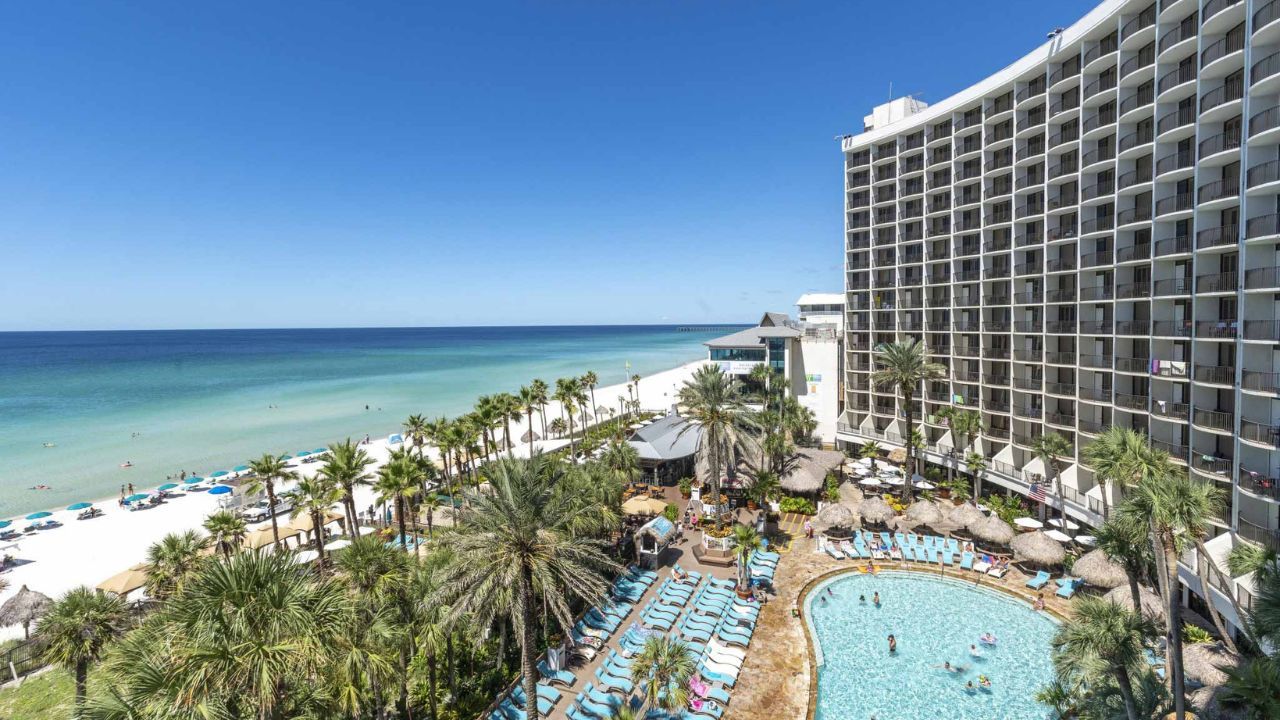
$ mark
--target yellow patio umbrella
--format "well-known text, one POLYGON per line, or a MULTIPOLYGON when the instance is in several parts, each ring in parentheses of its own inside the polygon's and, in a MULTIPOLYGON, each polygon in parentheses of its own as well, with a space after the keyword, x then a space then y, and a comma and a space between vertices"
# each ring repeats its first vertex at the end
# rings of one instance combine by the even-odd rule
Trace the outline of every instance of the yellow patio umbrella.
POLYGON ((623 515, 658 515, 665 511, 668 504, 664 501, 648 496, 641 495, 632 498, 623 503, 622 508, 623 515))
MULTIPOLYGON (((310 513, 304 513, 293 519, 288 525, 281 528, 281 538, 286 527, 292 528, 304 533, 309 533, 314 529, 312 519, 310 513)), ((326 514, 323 523, 325 525, 343 519, 343 515, 331 511, 326 514)))
MULTIPOLYGON (((258 549, 272 545, 275 541, 271 528, 267 527, 247 534, 244 541, 244 547, 248 549, 258 549)), ((279 527, 279 539, 283 541, 289 538, 299 535, 302 531, 288 525, 279 527)))
POLYGON ((149 572, 149 565, 141 563, 117 574, 97 585, 97 589, 100 591, 113 593, 123 597, 136 590, 145 586, 149 572))

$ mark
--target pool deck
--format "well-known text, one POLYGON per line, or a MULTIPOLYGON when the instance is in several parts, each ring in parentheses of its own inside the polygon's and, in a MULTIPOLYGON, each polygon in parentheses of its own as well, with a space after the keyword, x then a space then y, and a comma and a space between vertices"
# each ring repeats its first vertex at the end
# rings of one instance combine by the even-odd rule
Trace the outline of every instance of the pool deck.
MULTIPOLYGON (((795 538, 778 563, 775 580, 778 596, 762 609, 750 652, 745 660, 733 698, 724 716, 735 719, 806 720, 811 717, 816 695, 816 685, 811 648, 804 621, 792 612, 803 605, 804 594, 819 580, 866 565, 866 561, 837 560, 822 552, 816 552, 818 539, 795 538)), ((945 572, 945 577, 978 581, 983 586, 1023 598, 1029 605, 1035 594, 1025 583, 1029 577, 1015 568, 999 579, 950 566, 945 572)), ((1047 611, 1060 618, 1070 616, 1072 602, 1048 592, 1045 597, 1047 611)), ((897 569, 939 576, 939 570, 917 563, 876 562, 877 568, 897 569)))

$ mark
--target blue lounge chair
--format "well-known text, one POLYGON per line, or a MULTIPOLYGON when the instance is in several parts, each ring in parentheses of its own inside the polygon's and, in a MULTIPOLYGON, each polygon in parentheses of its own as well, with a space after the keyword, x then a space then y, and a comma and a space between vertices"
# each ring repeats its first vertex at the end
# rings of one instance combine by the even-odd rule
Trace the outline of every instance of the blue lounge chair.
POLYGON ((881 541, 881 545, 888 547, 891 543, 890 534, 886 531, 880 531, 879 536, 881 541))
POLYGON ((943 548, 939 553, 939 557, 944 565, 950 566, 954 564, 954 551, 948 548, 943 548))
POLYGON ((711 686, 710 685, 707 692, 704 697, 715 701, 721 704, 727 704, 730 700, 730 694, 722 688, 711 686))
POLYGON ((1076 578, 1066 578, 1058 580, 1059 587, 1055 594, 1058 596, 1069 599, 1073 596, 1078 587, 1083 582, 1076 578))
POLYGON ((828 555, 837 560, 844 559, 843 553, 836 549, 833 544, 828 542, 825 547, 825 551, 828 555))
MULTIPOLYGON (((927 546, 923 548, 924 557, 924 561, 930 563, 937 563, 936 549, 927 546)), ((920 553, 920 549, 917 549, 917 557, 919 560, 920 553)))
POLYGON ((1040 570, 1034 578, 1026 582, 1026 586, 1035 589, 1040 589, 1050 581, 1051 576, 1047 571, 1040 570))
POLYGON ((686 575, 695 582, 701 581, 703 576, 700 572, 694 571, 689 571, 682 568, 678 562, 673 567, 674 571, 678 573, 682 573, 686 575))
POLYGON ((571 686, 575 682, 575 678, 573 674, 563 670, 552 670, 545 659, 538 663, 537 668, 540 674, 550 682, 571 686))
POLYGON ((732 688, 736 683, 736 678, 712 671, 699 661, 697 672, 705 679, 722 684, 727 687, 732 688))
POLYGON ((974 556, 972 552, 964 552, 961 557, 960 568, 971 570, 973 566, 974 556))
MULTIPOLYGON (((601 703, 587 696, 587 693, 580 693, 577 698, 577 704, 584 710, 597 717, 607 719, 613 717, 615 711, 621 704, 620 700, 617 701, 617 705, 601 703)), ((592 685, 588 683, 587 690, 589 691, 594 689, 592 685)))
POLYGON ((916 560, 915 551, 913 547, 908 545, 903 545, 901 549, 904 561, 905 560, 913 561, 916 560))
POLYGON ((588 714, 575 705, 570 707, 566 712, 566 716, 571 720, 597 720, 596 716, 588 714))
POLYGON ((946 541, 946 547, 952 552, 959 555, 961 551, 959 543, 956 539, 952 538, 948 538, 946 541))
POLYGON ((901 532, 896 532, 893 537, 899 546, 904 546, 907 544, 905 534, 901 532))
POLYGON ((629 694, 634 689, 634 685, 630 680, 617 677, 606 673, 604 667, 598 667, 594 674, 601 688, 619 692, 625 695, 629 694))

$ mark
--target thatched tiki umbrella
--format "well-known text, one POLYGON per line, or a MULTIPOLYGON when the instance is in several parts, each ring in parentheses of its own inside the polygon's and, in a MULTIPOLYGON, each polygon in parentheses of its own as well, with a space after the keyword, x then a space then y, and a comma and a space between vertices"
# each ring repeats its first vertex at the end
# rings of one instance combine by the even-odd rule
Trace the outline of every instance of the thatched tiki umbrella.
POLYGON ((840 484, 839 493, 840 502, 845 504, 852 508, 856 508, 865 498, 865 496, 861 489, 851 483, 840 484))
POLYGON ((531 429, 524 433, 521 437, 521 443, 529 443, 540 439, 539 435, 531 429))
POLYGON ((928 524, 934 531, 941 535, 948 536, 963 526, 955 522, 952 518, 947 517, 943 517, 936 521, 928 524))
POLYGON ((962 527, 966 527, 978 520, 986 519, 984 515, 975 505, 969 503, 965 503, 959 506, 953 508, 947 517, 958 526, 962 527))
POLYGON ((889 453, 887 457, 890 462, 899 463, 906 463, 906 450, 902 448, 896 448, 889 453))
MULTIPOLYGON (((1139 593, 1142 613, 1155 621, 1163 621, 1165 617, 1164 601, 1152 590, 1145 586, 1139 586, 1139 593)), ((1134 610, 1131 593, 1128 587, 1121 586, 1111 590, 1104 595, 1104 599, 1130 610, 1134 610)))
POLYGON ((861 503, 858 508, 858 513, 866 522, 876 524, 885 524, 896 516, 895 511, 880 496, 874 496, 868 498, 861 503))
POLYGON ((914 523, 931 525, 936 522, 940 521, 943 517, 937 506, 926 500, 919 500, 911 505, 905 512, 905 517, 914 523))
POLYGON ((1105 589, 1110 589, 1126 585, 1128 581, 1127 573, 1121 566, 1113 561, 1100 549, 1095 549, 1076 560, 1072 567, 1072 574, 1081 578, 1086 584, 1105 589))
POLYGON ((29 625, 44 615, 52 601, 42 593, 31 590, 24 584, 18 592, 0 607, 0 626, 22 625, 24 630, 24 639, 29 639, 29 625))
POLYGON ((967 527, 968 531, 976 538, 983 541, 1002 545, 1006 545, 1013 539, 1016 534, 1012 527, 993 514, 970 523, 967 527))
POLYGON ((1187 679, 1209 686, 1224 685, 1229 678, 1223 669, 1239 667, 1241 660, 1239 656, 1230 652, 1220 643, 1199 643, 1186 645, 1183 650, 1183 659, 1184 669, 1187 679))
POLYGON ((850 527, 855 523, 857 516, 853 510, 841 503, 832 503, 824 506, 817 514, 812 522, 812 526, 817 530, 822 531, 835 527, 850 527))
POLYGON ((823 489, 827 474, 839 468, 846 458, 843 453, 815 448, 801 448, 785 461, 779 483, 782 489, 789 492, 803 494, 813 494, 823 489))
POLYGON ((1015 560, 1029 562, 1036 565, 1045 566, 1057 565, 1063 562, 1066 554, 1063 546, 1040 531, 1029 533, 1024 533, 1017 536, 1010 542, 1010 546, 1014 553, 1015 560))

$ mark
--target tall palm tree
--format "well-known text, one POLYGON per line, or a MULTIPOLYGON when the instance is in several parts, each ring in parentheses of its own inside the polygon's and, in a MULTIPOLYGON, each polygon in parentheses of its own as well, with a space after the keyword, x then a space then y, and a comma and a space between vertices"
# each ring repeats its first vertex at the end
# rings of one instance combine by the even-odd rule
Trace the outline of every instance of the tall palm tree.
MULTIPOLYGON (((518 392, 518 398, 525 411, 525 415, 528 419, 528 431, 532 442, 534 433, 534 415, 535 409, 539 407, 539 401, 537 393, 532 387, 526 386, 522 386, 518 392)), ((545 417, 544 420, 543 434, 545 435, 545 417)))
POLYGON ((373 460, 361 447, 348 438, 342 442, 329 445, 325 460, 318 472, 319 476, 326 479, 342 491, 342 502, 346 519, 346 531, 355 536, 358 526, 358 511, 355 506, 354 493, 356 487, 367 483, 372 477, 367 471, 373 460))
POLYGON ((83 716, 88 670, 102 655, 108 643, 121 634, 127 614, 126 606, 122 599, 114 595, 101 594, 82 586, 69 591, 53 603, 37 623, 37 635, 45 644, 43 658, 50 663, 60 665, 72 671, 75 687, 75 718, 83 716))
POLYGON ((712 503, 716 509, 716 528, 723 528, 724 509, 721 502, 720 476, 722 471, 731 476, 737 464, 737 452, 748 432, 755 422, 743 401, 737 381, 724 373, 717 364, 701 366, 681 387, 677 397, 686 417, 690 420, 680 431, 680 436, 696 428, 700 428, 701 436, 698 451, 709 473, 708 482, 712 503))
POLYGON ((428 533, 429 538, 434 539, 433 527, 434 521, 434 513, 445 505, 438 495, 434 494, 426 494, 420 501, 420 506, 425 513, 428 533))
POLYGON ((496 452, 496 440, 492 431, 503 422, 502 414, 495 396, 489 395, 483 395, 478 398, 474 409, 471 414, 480 430, 483 448, 483 453, 486 458, 496 452))
POLYGON ((1150 446, 1146 436, 1132 429, 1113 425, 1107 427, 1102 434, 1082 449, 1082 457, 1094 471, 1094 475, 1101 487, 1104 519, 1110 515, 1108 483, 1115 483, 1122 490, 1152 473, 1150 446))
POLYGON ((577 381, 572 378, 561 378, 556 380, 556 388, 553 397, 560 405, 562 419, 565 419, 568 427, 571 451, 573 453, 574 430, 573 415, 576 410, 577 381))
POLYGON ((738 567, 738 592, 743 593, 750 591, 750 561, 756 551, 762 547, 762 542, 760 537, 752 527, 744 525, 734 525, 732 536, 734 545, 734 552, 738 567))
POLYGON ((915 339, 910 339, 904 342, 883 343, 876 347, 876 360, 881 368, 871 375, 872 382, 882 388, 891 387, 896 388, 901 397, 904 408, 907 430, 904 434, 907 457, 907 481, 903 483, 902 494, 904 500, 909 499, 913 483, 912 476, 918 472, 915 449, 910 441, 915 427, 914 406, 913 402, 917 389, 922 382, 945 377, 946 371, 944 366, 929 361, 924 344, 915 339))
POLYGON ((630 444, 614 437, 605 445, 598 461, 616 481, 622 484, 629 484, 634 483, 639 473, 639 467, 640 461, 638 451, 630 444))
POLYGON ((251 495, 265 491, 268 502, 274 545, 279 545, 279 533, 277 517, 274 511, 276 506, 276 498, 275 494, 277 483, 296 478, 296 473, 289 469, 287 463, 282 456, 275 456, 268 454, 257 460, 250 461, 249 466, 255 477, 245 486, 245 493, 251 495))
POLYGON ((417 414, 413 414, 408 417, 403 426, 405 437, 409 439, 412 447, 421 455, 423 446, 428 436, 429 426, 429 422, 423 415, 417 414))
POLYGON ((208 540, 200 535, 197 531, 189 529, 181 532, 169 533, 148 548, 147 555, 147 563, 150 567, 147 574, 146 591, 149 596, 158 600, 164 600, 181 591, 184 584, 200 567, 205 558, 202 553, 208 545, 208 540))
POLYGON ((594 394, 595 387, 599 381, 597 374, 593 371, 588 370, 580 379, 584 388, 588 390, 590 394, 590 402, 594 415, 598 412, 594 394))
POLYGON ((1055 670, 1060 680, 1066 679, 1069 687, 1086 686, 1097 679, 1093 675, 1106 676, 1116 683, 1123 698, 1127 720, 1141 720, 1134 698, 1134 676, 1145 663, 1144 651, 1146 639, 1155 633, 1154 627, 1149 620, 1136 613, 1101 598, 1081 597, 1076 602, 1073 617, 1062 624, 1052 643, 1055 670))
POLYGON ((640 388, 641 376, 638 374, 633 374, 630 379, 631 380, 631 384, 634 388, 635 396, 632 403, 638 408, 641 402, 640 388))
POLYGON ((217 550, 224 558, 228 558, 243 545, 244 539, 247 533, 247 526, 244 518, 229 510, 223 509, 210 514, 205 520, 202 526, 217 550))
POLYGON ((1223 504, 1222 492, 1209 484, 1193 479, 1172 464, 1166 455, 1158 452, 1156 465, 1162 458, 1164 466, 1163 478, 1150 477, 1137 484, 1130 502, 1123 507, 1126 512, 1149 525, 1153 539, 1153 549, 1164 572, 1161 585, 1165 603, 1168 680, 1178 720, 1185 718, 1185 680, 1182 657, 1181 606, 1177 564, 1178 559, 1193 541, 1206 533, 1208 518, 1217 516, 1223 504))
POLYGON ((642 708, 655 708, 671 713, 678 713, 688 705, 689 700, 687 688, 690 679, 697 667, 697 659, 689 647, 680 639, 667 636, 649 637, 633 660, 631 666, 631 680, 641 693, 642 708))
POLYGON ((513 439, 511 435, 511 422, 519 422, 523 416, 520 400, 515 396, 509 393, 500 393, 494 398, 503 426, 505 450, 510 454, 514 446, 513 439))
POLYGON ((306 515, 311 521, 319 568, 323 570, 326 564, 324 545, 324 526, 331 507, 343 500, 343 490, 325 476, 318 474, 313 477, 300 479, 291 494, 294 504, 291 519, 306 515))
POLYGON ((540 379, 534 379, 530 384, 530 388, 539 407, 539 412, 542 428, 542 434, 545 438, 547 431, 547 422, 545 413, 545 409, 549 399, 549 389, 547 383, 540 379))
POLYGON ((1142 605, 1140 601, 1140 581, 1147 576, 1154 561, 1147 523, 1135 518, 1133 513, 1119 513, 1104 522, 1095 532, 1096 545, 1108 558, 1122 566, 1126 571, 1131 599, 1135 612, 1142 612, 1142 605))
POLYGON ((406 522, 407 508, 406 503, 419 492, 421 469, 413 459, 394 450, 388 461, 378 472, 378 477, 374 484, 374 489, 380 503, 393 505, 400 534, 400 544, 403 549, 407 548, 407 535, 406 522))
POLYGON ((1074 444, 1058 433, 1046 432, 1034 438, 1031 445, 1034 455, 1041 460, 1049 476, 1049 480, 1052 485, 1060 503, 1059 514, 1063 530, 1068 532, 1069 528, 1065 512, 1065 498, 1062 490, 1061 479, 1063 458, 1074 458, 1074 444))
POLYGON ((883 451, 881 447, 876 441, 869 441, 860 446, 858 454, 859 458, 870 459, 871 463, 870 468, 873 473, 875 472, 875 463, 883 451))
MULTIPOLYGON (((575 507, 556 494, 556 486, 565 471, 563 466, 538 454, 529 459, 500 459, 488 470, 493 493, 476 496, 472 508, 445 541, 453 559, 443 571, 436 601, 451 606, 446 621, 454 626, 466 620, 482 627, 493 627, 506 619, 512 623, 520 649, 524 689, 530 699, 537 697, 537 612, 542 609, 567 632, 573 623, 572 598, 592 605, 603 598, 608 587, 605 575, 619 568, 607 555, 603 541, 572 534, 568 529, 588 508, 575 507)), ((541 717, 535 702, 528 703, 528 717, 535 720, 541 717)))

